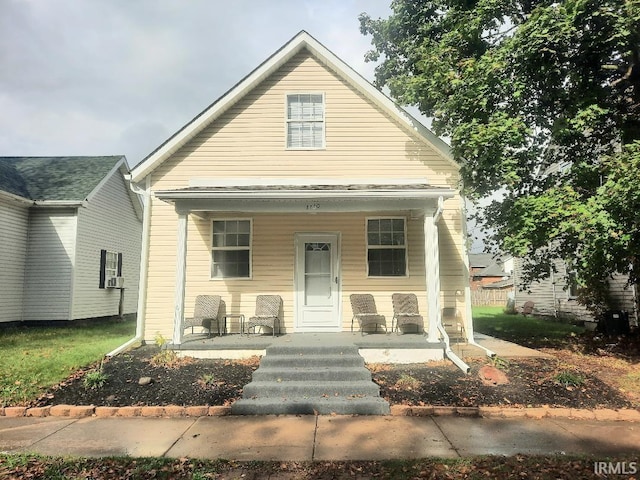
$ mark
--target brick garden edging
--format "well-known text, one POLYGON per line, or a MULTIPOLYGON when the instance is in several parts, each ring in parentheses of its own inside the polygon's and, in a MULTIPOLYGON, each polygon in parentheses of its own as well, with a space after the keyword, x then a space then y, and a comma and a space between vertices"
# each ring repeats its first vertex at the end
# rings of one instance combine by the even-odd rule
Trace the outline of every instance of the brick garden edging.
MULTIPOLYGON (((544 407, 527 408, 479 407, 410 406, 400 405, 391 405, 391 416, 454 416, 469 417, 539 419, 546 418, 563 418, 583 420, 590 420, 640 422, 640 410, 632 409, 597 409, 593 410, 581 409, 544 407)), ((138 406, 116 407, 92 406, 55 405, 42 407, 0 407, 0 416, 13 417, 68 417, 73 418, 96 417, 102 418, 111 417, 189 417, 222 416, 231 415, 231 406, 138 406)))
POLYGON ((597 409, 591 410, 583 409, 543 407, 523 408, 506 408, 498 406, 466 407, 418 406, 391 405, 391 415, 402 416, 452 416, 494 418, 519 418, 523 419, 562 418, 585 420, 619 421, 640 422, 640 410, 634 409, 597 409))
POLYGON ((231 408, 226 406, 177 406, 173 405, 167 406, 139 406, 113 407, 93 406, 53 405, 55 406, 35 407, 30 408, 24 407, 0 407, 0 416, 15 417, 69 417, 73 418, 94 417, 185 417, 218 416, 230 415, 231 408))

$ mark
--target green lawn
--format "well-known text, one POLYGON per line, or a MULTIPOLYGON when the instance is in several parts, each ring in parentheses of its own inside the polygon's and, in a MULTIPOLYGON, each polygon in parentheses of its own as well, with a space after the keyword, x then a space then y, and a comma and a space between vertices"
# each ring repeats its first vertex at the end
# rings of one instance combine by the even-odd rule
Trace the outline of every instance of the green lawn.
POLYGON ((133 337, 135 333, 135 321, 107 322, 83 326, 47 327, 27 327, 0 329, 0 406, 15 405, 25 405, 36 398, 48 388, 66 378, 76 370, 100 360, 106 354, 133 337))
POLYGON ((523 345, 535 347, 549 347, 562 345, 568 337, 585 332, 584 328, 569 324, 535 317, 504 313, 503 307, 473 307, 474 331, 523 345))

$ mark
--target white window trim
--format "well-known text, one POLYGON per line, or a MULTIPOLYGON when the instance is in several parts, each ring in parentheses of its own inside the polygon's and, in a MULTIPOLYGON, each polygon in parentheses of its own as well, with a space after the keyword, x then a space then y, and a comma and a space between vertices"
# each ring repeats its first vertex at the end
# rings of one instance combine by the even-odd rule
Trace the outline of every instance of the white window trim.
POLYGON ((566 279, 567 289, 566 287, 567 300, 577 300, 579 295, 571 295, 571 284, 572 282, 571 277, 574 276, 576 284, 576 289, 580 289, 580 282, 578 281, 577 272, 574 270, 566 270, 566 279))
POLYGON ((326 97, 325 92, 311 91, 293 91, 289 92, 285 92, 284 101, 284 144, 285 150, 292 151, 320 151, 326 149, 326 123, 327 119, 326 104, 326 97), (292 95, 321 95, 323 106, 322 134, 322 147, 288 147, 288 127, 290 120, 288 117, 288 97, 292 95))
POLYGON ((118 257, 119 253, 113 251, 107 250, 105 256, 104 274, 105 278, 105 282, 107 282, 109 278, 118 277, 118 257), (115 260, 114 268, 110 268, 109 265, 110 264, 109 259, 110 257, 115 260))
POLYGON ((409 245, 407 233, 408 221, 406 216, 374 216, 374 217, 365 217, 365 254, 366 274, 367 278, 378 279, 409 278, 409 245), (386 249, 393 248, 405 250, 405 275, 386 275, 378 276, 370 275, 369 270, 368 252, 370 248, 373 249, 386 249), (393 220, 396 219, 403 219, 404 237, 404 246, 390 245, 375 245, 370 247, 368 241, 368 220, 393 220))
MULTIPOLYGON (((231 217, 228 218, 212 218, 210 224, 210 235, 209 256, 210 260, 209 265, 209 272, 210 280, 215 281, 224 281, 233 280, 244 281, 253 279, 253 218, 231 217), (249 221, 250 238, 248 247, 249 251, 249 277, 212 277, 213 265, 213 253, 214 249, 213 242, 214 237, 213 232, 213 223, 216 221, 249 221)), ((246 250, 247 247, 214 247, 218 250, 246 250)))

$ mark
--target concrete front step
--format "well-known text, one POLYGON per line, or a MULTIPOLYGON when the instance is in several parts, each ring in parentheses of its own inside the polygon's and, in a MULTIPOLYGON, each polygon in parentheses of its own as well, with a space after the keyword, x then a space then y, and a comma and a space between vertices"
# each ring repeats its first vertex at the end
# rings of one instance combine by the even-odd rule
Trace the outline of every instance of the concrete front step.
POLYGON ((232 413, 238 415, 312 415, 316 414, 325 415, 333 414, 346 415, 390 415, 390 405, 383 399, 379 397, 351 398, 332 398, 316 397, 314 398, 294 398, 282 399, 272 398, 242 399, 232 404, 232 413))
POLYGON ((371 379, 371 373, 364 367, 364 359, 359 355, 357 345, 344 345, 310 346, 274 346, 267 349, 258 369, 253 373, 252 382, 243 388, 243 398, 232 405, 232 413, 244 415, 281 414, 348 414, 377 415, 390 413, 389 404, 379 396, 379 387, 371 379))
POLYGON ((285 367, 271 368, 261 368, 253 372, 252 378, 254 382, 275 381, 275 382, 292 381, 302 381, 312 379, 319 381, 371 381, 372 377, 370 372, 365 368, 359 367, 347 367, 335 368, 323 366, 319 367, 299 367, 289 368, 285 367))
POLYGON ((327 346, 317 345, 304 346, 296 345, 276 345, 268 347, 266 351, 267 354, 276 355, 349 355, 357 355, 360 348, 353 344, 340 344, 338 345, 325 345, 327 346))
POLYGON ((329 356, 317 354, 289 355, 270 355, 269 352, 261 359, 260 367, 288 368, 305 367, 325 367, 336 368, 357 367, 364 368, 364 359, 359 355, 329 355, 329 356))
POLYGON ((332 396, 341 396, 346 397, 363 395, 368 396, 379 396, 379 387, 371 381, 319 381, 315 380, 293 381, 286 380, 281 382, 265 381, 253 381, 244 387, 243 392, 243 397, 248 398, 256 397, 297 398, 332 396))

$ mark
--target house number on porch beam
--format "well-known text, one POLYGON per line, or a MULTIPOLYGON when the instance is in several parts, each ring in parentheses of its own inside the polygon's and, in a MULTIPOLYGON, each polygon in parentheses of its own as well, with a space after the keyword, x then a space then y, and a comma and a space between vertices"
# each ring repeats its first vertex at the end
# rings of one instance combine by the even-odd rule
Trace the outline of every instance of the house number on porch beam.
POLYGON ((306 204, 306 210, 319 210, 320 208, 320 203, 310 203, 306 204))

